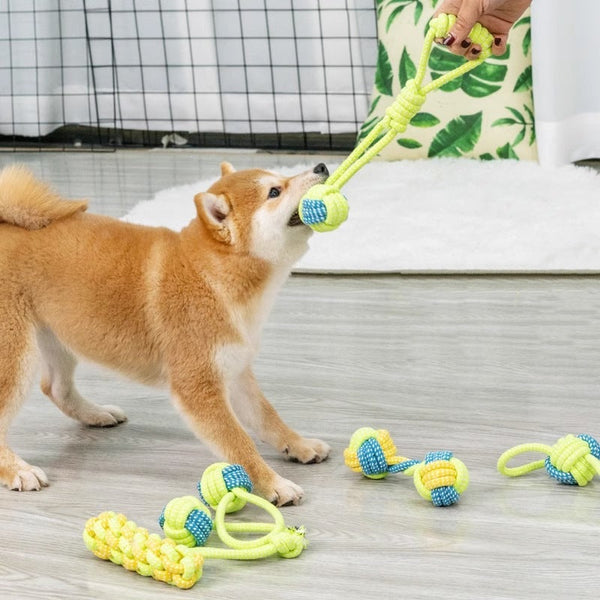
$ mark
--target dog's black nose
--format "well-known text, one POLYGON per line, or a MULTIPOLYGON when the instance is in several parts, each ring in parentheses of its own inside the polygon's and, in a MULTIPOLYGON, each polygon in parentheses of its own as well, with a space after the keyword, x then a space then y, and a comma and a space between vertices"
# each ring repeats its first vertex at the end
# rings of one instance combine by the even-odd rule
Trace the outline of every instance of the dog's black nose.
POLYGON ((324 163, 320 163, 313 169, 313 173, 322 175, 329 176, 329 172, 325 164, 324 163))

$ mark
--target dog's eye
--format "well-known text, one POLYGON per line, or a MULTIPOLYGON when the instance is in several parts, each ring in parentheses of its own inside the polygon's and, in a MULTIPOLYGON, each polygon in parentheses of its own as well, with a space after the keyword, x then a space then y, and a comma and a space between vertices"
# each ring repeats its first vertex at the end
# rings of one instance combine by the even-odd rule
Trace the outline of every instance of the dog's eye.
POLYGON ((281 192, 281 189, 277 187, 274 187, 270 189, 268 195, 269 198, 275 198, 279 196, 281 192))

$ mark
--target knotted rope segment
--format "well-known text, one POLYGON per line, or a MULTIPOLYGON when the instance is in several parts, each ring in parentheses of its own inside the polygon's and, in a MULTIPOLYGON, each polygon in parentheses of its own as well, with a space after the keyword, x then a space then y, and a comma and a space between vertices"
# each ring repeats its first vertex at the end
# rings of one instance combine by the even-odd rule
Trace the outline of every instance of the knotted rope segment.
POLYGON ((166 535, 166 540, 138 526, 121 514, 105 512, 87 521, 83 534, 85 545, 98 557, 122 565, 127 569, 183 588, 190 588, 201 578, 204 559, 254 560, 277 554, 286 558, 296 558, 307 546, 304 527, 287 527, 279 510, 267 501, 251 493, 252 484, 243 466, 215 463, 205 470, 198 487, 202 501, 192 496, 175 498, 167 504, 159 518, 159 523, 166 535), (263 509, 273 518, 273 522, 249 522, 229 523, 225 521, 226 513, 241 510, 248 502, 263 509), (224 547, 204 546, 214 528, 224 547), (256 539, 237 539, 229 532, 243 534, 264 534, 256 539), (208 505, 216 510, 214 522, 208 505))
POLYGON ((426 95, 482 64, 491 54, 493 36, 478 22, 468 35, 472 42, 481 46, 481 52, 478 59, 469 61, 423 86, 423 81, 435 38, 444 38, 457 20, 454 15, 441 14, 430 21, 422 52, 415 77, 407 82, 396 99, 387 109, 384 116, 326 181, 309 189, 300 202, 298 212, 302 221, 316 231, 321 232, 334 230, 346 220, 348 213, 348 206, 346 198, 340 191, 343 185, 371 160, 400 133, 404 132, 425 101, 426 95))
POLYGON ((559 439, 553 446, 537 443, 529 443, 516 446, 503 453, 498 460, 497 468, 502 474, 513 477, 520 476, 535 470, 545 467, 548 475, 563 484, 585 486, 597 475, 600 475, 600 443, 590 435, 582 434, 576 436, 569 434, 559 439), (509 461, 518 455, 527 452, 537 452, 547 454, 546 458, 516 467, 506 467, 509 461))
POLYGON ((441 451, 428 453, 423 461, 411 459, 396 455, 396 448, 388 431, 365 427, 355 431, 344 453, 345 464, 352 470, 372 479, 383 479, 390 473, 400 472, 413 477, 414 484, 421 497, 432 502, 436 506, 449 506, 456 503, 468 486, 469 478, 467 467, 449 451, 441 451))
POLYGON ((102 560, 109 560, 131 571, 186 589, 190 588, 201 578, 204 559, 199 549, 179 544, 170 539, 162 539, 158 534, 149 534, 148 530, 137 526, 135 522, 128 520, 125 515, 112 512, 105 512, 88 520, 83 533, 83 537, 86 547, 102 560))

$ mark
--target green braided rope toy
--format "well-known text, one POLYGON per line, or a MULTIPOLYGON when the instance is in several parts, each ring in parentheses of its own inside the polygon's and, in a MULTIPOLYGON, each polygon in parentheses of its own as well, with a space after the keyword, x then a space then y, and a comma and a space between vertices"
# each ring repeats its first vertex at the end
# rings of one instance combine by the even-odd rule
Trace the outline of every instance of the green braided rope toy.
POLYGON ((408 81, 395 100, 386 110, 385 115, 325 182, 310 188, 300 201, 298 212, 302 221, 318 232, 332 231, 344 222, 348 215, 348 203, 340 188, 398 135, 405 131, 412 118, 418 113, 428 94, 452 80, 476 68, 490 56, 494 37, 478 22, 468 35, 472 42, 481 46, 481 52, 478 59, 468 61, 453 70, 423 86, 423 80, 435 38, 444 38, 457 20, 454 15, 441 14, 430 21, 422 52, 415 77, 408 81))
POLYGON ((178 543, 190 547, 204 545, 213 527, 220 539, 228 548, 201 547, 201 555, 205 558, 217 558, 241 560, 253 560, 277 554, 286 558, 293 558, 299 555, 307 545, 304 528, 287 527, 280 511, 265 499, 251 493, 252 484, 245 470, 239 465, 230 465, 226 463, 215 463, 206 469, 198 485, 199 496, 202 502, 194 497, 188 496, 171 500, 164 509, 159 522, 167 537, 174 540, 178 543), (253 504, 266 511, 273 519, 273 523, 252 522, 234 523, 226 523, 225 515, 239 510, 248 503, 253 504), (255 533, 264 533, 260 538, 240 540, 232 536, 229 532, 248 534, 255 533), (214 522, 211 520, 209 506, 216 511, 214 522))
POLYGON ((581 434, 576 437, 570 433, 556 442, 553 446, 537 443, 522 444, 514 447, 503 453, 498 460, 497 467, 502 474, 513 477, 520 476, 535 470, 545 467, 549 476, 564 484, 584 486, 591 482, 594 476, 600 475, 600 444, 591 435, 581 434), (516 467, 507 467, 507 463, 516 456, 527 452, 539 452, 547 455, 546 458, 516 467))
POLYGON ((86 522, 83 537, 86 547, 98 557, 121 565, 127 569, 185 589, 190 588, 202 577, 204 559, 256 560, 276 554, 286 558, 296 558, 307 546, 304 528, 287 527, 279 510, 267 501, 251 493, 252 483, 242 466, 216 462, 205 471, 198 486, 201 500, 193 496, 175 498, 167 504, 158 521, 166 536, 166 540, 138 526, 123 515, 112 512, 104 512, 86 522), (251 522, 227 523, 224 515, 242 509, 248 502, 265 510, 273 519, 273 523, 251 522), (204 546, 214 529, 225 547, 204 546), (256 539, 237 539, 230 533, 264 534, 256 539), (216 510, 214 521, 209 506, 216 510))

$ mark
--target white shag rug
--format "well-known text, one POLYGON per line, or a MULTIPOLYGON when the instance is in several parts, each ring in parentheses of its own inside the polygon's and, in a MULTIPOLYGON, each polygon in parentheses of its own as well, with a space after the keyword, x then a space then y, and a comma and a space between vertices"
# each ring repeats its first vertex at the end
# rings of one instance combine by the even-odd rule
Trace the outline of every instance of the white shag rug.
MULTIPOLYGON (((504 160, 487 162, 462 159, 434 159, 430 160, 370 163, 343 188, 351 206, 348 220, 334 232, 313 234, 310 250, 296 267, 295 272, 351 273, 374 272, 429 273, 579 273, 600 272, 600 174, 589 168, 568 166, 546 170, 535 163, 504 160)), ((178 230, 194 217, 193 195, 208 188, 214 180, 203 180, 193 184, 162 190, 151 200, 138 204, 123 219, 131 222, 169 227, 178 230)), ((313 167, 308 164, 278 169, 275 156, 271 169, 288 175, 313 167)))

